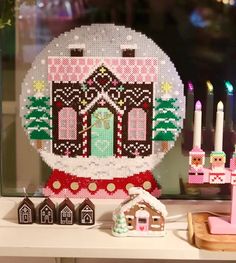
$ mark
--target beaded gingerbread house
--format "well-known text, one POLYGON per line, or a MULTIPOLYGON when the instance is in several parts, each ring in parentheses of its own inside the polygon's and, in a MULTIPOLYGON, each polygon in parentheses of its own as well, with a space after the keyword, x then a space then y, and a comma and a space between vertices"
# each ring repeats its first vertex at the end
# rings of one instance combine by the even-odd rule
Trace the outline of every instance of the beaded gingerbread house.
POLYGON ((66 196, 76 197, 121 198, 127 196, 130 186, 137 186, 142 187, 154 195, 160 195, 160 190, 152 171, 173 145, 181 129, 184 115, 184 105, 183 86, 174 66, 168 57, 154 42, 143 35, 125 27, 108 24, 83 26, 62 35, 57 39, 53 40, 37 58, 27 75, 23 84, 21 99, 21 115, 26 132, 32 143, 39 151, 43 159, 53 170, 44 190, 45 195, 66 196))

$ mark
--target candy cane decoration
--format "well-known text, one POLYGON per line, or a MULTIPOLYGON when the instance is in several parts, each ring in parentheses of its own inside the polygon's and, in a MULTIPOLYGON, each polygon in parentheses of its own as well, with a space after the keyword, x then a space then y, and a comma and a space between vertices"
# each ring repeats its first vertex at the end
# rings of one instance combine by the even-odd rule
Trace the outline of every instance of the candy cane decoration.
MULTIPOLYGON (((88 133, 86 130, 84 133, 83 131, 82 137, 83 135, 82 149, 83 157, 87 157, 88 155, 88 133)), ((83 128, 85 131, 88 125, 88 115, 85 113, 83 116, 82 125, 83 123, 83 128)))
POLYGON ((123 156, 122 155, 122 118, 121 114, 118 114, 117 117, 117 121, 118 119, 117 124, 117 152, 116 156, 119 157, 123 156))

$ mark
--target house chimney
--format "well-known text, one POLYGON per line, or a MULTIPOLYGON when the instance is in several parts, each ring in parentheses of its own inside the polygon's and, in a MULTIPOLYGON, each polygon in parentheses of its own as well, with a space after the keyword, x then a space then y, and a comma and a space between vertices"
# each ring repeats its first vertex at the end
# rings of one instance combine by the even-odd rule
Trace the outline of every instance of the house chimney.
POLYGON ((137 45, 135 44, 124 44, 119 47, 122 49, 122 57, 135 57, 135 50, 137 49, 137 45))
POLYGON ((83 53, 85 48, 85 44, 71 44, 67 47, 70 49, 70 56, 73 57, 83 57, 83 53))

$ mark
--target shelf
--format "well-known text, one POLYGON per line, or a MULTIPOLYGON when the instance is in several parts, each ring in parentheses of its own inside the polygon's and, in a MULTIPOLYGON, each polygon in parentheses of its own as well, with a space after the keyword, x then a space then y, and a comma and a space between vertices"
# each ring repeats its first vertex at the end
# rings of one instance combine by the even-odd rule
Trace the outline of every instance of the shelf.
MULTIPOLYGON (((1 211, 0 228, 0 256, 49 257, 59 257, 64 258, 68 257, 85 258, 115 258, 138 259, 172 259, 179 260, 184 259, 199 260, 236 260, 236 253, 232 252, 215 252, 197 249, 189 244, 187 240, 186 219, 176 223, 168 223, 166 226, 168 234, 164 237, 153 237, 149 238, 141 237, 134 238, 134 237, 119 238, 111 236, 110 221, 112 208, 116 207, 119 202, 118 200, 95 200, 97 216, 96 217, 104 222, 106 226, 100 228, 75 225, 70 226, 50 225, 40 225, 36 224, 30 225, 18 225, 16 221, 16 211, 17 205, 21 199, 19 198, 0 198, 1 211)), ((165 200, 170 215, 176 215, 176 210, 179 214, 191 210, 206 210, 214 204, 218 211, 231 209, 229 202, 205 201, 179 201, 165 200)), ((42 199, 36 198, 33 201, 38 204, 42 199)))

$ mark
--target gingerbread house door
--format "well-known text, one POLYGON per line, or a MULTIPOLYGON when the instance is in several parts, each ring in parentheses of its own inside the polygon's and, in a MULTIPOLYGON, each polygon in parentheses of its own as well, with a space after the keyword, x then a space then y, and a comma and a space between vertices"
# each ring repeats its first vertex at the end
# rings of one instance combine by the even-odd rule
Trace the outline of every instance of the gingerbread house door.
POLYGON ((143 210, 138 210, 135 215, 136 217, 136 230, 141 231, 148 231, 149 229, 149 218, 150 214, 147 211, 143 210))
POLYGON ((91 154, 92 156, 103 157, 113 156, 114 152, 114 115, 108 108, 104 107, 99 107, 92 113, 91 118, 92 127, 91 130, 91 154))

